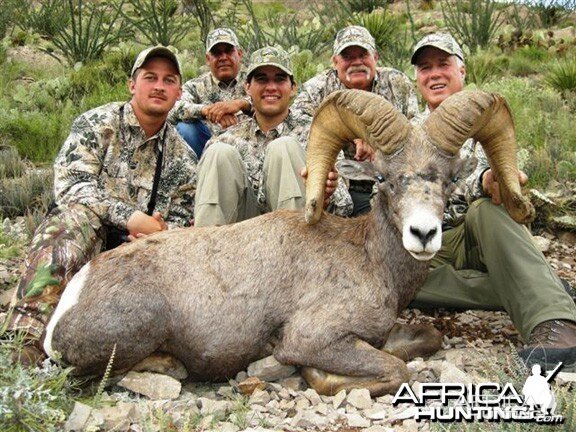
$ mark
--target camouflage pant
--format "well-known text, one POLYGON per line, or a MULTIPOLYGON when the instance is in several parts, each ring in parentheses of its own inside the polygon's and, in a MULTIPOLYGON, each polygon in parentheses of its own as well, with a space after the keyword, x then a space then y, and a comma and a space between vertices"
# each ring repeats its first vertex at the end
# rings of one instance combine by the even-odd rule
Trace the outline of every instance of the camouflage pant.
POLYGON ((33 337, 40 337, 65 287, 74 274, 79 271, 82 266, 101 252, 105 243, 105 231, 99 219, 85 207, 80 205, 62 206, 53 209, 36 230, 25 263, 25 270, 16 291, 12 309, 8 319, 7 330, 22 331, 33 337))

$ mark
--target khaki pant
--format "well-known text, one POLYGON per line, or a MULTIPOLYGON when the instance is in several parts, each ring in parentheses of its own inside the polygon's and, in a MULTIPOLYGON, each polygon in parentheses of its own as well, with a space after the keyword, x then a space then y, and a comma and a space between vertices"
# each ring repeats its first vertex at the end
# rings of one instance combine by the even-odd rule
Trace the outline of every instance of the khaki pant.
MULTIPOLYGON (((248 219, 260 215, 263 211, 257 200, 256 194, 249 180, 246 167, 237 149, 227 144, 216 142, 207 148, 198 166, 198 182, 195 211, 195 226, 203 226, 224 225, 248 219)), ((266 211, 281 209, 299 209, 304 207, 305 188, 300 172, 305 165, 305 152, 297 141, 290 137, 282 137, 272 141, 267 145, 263 168, 263 191, 266 198, 266 211)))
POLYGON ((472 309, 505 310, 526 341, 535 326, 549 319, 563 319, 576 321, 576 306, 572 299, 565 291, 559 279, 542 254, 535 246, 527 229, 513 221, 502 206, 495 206, 487 199, 479 199, 471 205, 462 224, 443 233, 441 249, 431 262, 431 271, 425 283, 410 306, 414 307, 433 306, 472 309))

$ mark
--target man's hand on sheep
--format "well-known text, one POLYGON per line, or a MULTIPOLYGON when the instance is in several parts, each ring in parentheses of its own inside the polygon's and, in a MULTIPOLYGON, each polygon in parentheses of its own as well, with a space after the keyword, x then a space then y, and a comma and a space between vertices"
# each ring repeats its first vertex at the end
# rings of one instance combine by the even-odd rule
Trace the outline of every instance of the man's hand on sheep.
POLYGON ((136 210, 130 217, 127 222, 127 229, 129 233, 128 240, 132 241, 158 231, 162 231, 167 229, 167 225, 163 218, 162 214, 156 211, 151 217, 142 211, 136 210))
MULTIPOLYGON (((328 174, 328 177, 326 181, 323 205, 325 209, 329 205, 331 197, 335 191, 338 185, 338 181, 339 175, 334 165, 331 170, 328 174)), ((308 173, 306 167, 301 170, 300 174, 306 182, 308 173)))
MULTIPOLYGON (((500 205, 502 202, 500 194, 500 190, 498 182, 495 175, 491 169, 489 169, 483 173, 482 178, 482 185, 483 191, 486 196, 491 197, 492 202, 497 205, 500 205)), ((522 186, 526 184, 528 180, 527 175, 523 171, 519 171, 519 181, 522 186)))
POLYGON ((375 159, 375 152, 373 148, 367 143, 361 139, 358 138, 353 140, 354 144, 355 144, 356 150, 354 157, 355 160, 360 161, 368 160, 372 163, 375 159))

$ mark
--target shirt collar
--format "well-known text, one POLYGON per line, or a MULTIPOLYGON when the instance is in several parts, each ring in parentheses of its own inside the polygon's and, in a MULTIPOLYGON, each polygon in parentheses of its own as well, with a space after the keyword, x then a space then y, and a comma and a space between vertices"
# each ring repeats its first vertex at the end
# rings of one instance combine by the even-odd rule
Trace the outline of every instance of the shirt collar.
POLYGON ((267 136, 272 133, 275 133, 277 137, 281 136, 285 128, 292 122, 293 118, 293 114, 290 108, 289 109, 288 114, 286 118, 280 123, 278 125, 271 129, 266 133, 261 130, 254 115, 252 118, 253 119, 251 127, 251 135, 254 136, 258 133, 264 135, 262 136, 267 136))
MULTIPOLYGON (((130 101, 124 104, 124 121, 128 128, 132 136, 137 133, 140 138, 145 138, 145 134, 144 130, 141 126, 134 112, 132 105, 131 105, 130 101)), ((167 132, 167 121, 165 121, 162 127, 157 133, 150 137, 146 139, 137 139, 137 147, 143 146, 143 145, 152 140, 160 140, 159 142, 165 141, 165 137, 167 132)))
POLYGON ((218 80, 210 71, 210 75, 211 81, 213 85, 218 87, 223 90, 227 90, 232 89, 238 84, 238 76, 228 83, 218 80))

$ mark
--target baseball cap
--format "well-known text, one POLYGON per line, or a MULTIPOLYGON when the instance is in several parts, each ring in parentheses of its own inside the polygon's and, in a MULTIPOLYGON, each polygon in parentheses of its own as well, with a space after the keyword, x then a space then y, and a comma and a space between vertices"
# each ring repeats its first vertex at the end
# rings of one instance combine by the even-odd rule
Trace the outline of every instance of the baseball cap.
POLYGON ((225 43, 231 45, 235 47, 240 47, 238 39, 234 31, 228 28, 217 28, 208 34, 206 41, 206 53, 209 53, 214 46, 219 43, 225 43))
POLYGON ((411 63, 415 64, 418 52, 424 47, 431 46, 439 49, 451 55, 455 55, 464 61, 464 55, 460 46, 450 34, 438 32, 436 33, 430 34, 424 37, 415 45, 411 59, 411 63))
POLYGON ((287 73, 288 75, 293 76, 291 61, 287 52, 281 48, 272 46, 267 46, 252 53, 247 70, 247 76, 250 76, 255 69, 262 66, 275 66, 287 73))
POLYGON ((376 48, 375 41, 373 37, 367 29, 361 26, 352 25, 340 30, 337 34, 334 42, 333 51, 333 55, 338 55, 346 48, 350 46, 359 46, 371 52, 375 52, 376 48))
POLYGON ((135 71, 143 66, 148 59, 155 57, 163 57, 168 59, 175 65, 179 75, 182 76, 181 67, 176 55, 170 48, 164 46, 160 46, 151 47, 144 50, 139 53, 135 61, 131 71, 131 76, 133 76, 135 71))

